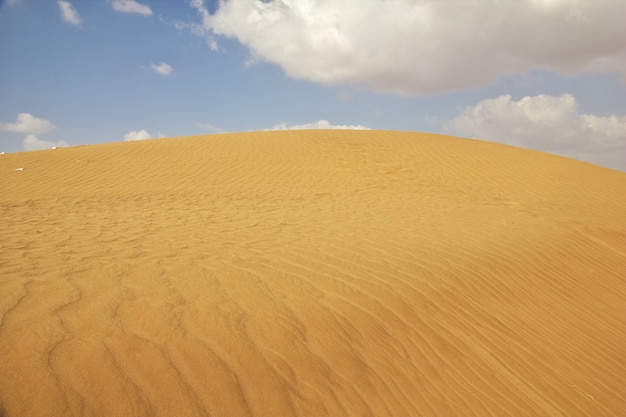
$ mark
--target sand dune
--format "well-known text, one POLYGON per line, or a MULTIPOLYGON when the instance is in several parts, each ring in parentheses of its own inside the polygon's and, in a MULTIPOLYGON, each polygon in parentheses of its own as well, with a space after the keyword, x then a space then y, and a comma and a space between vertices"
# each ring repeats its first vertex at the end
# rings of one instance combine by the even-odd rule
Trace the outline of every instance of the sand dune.
POLYGON ((501 145, 428 134, 376 131, 282 131, 154 140, 0 155, 0 413, 9 417, 52 416, 625 416, 626 408, 626 174, 572 160, 501 145))

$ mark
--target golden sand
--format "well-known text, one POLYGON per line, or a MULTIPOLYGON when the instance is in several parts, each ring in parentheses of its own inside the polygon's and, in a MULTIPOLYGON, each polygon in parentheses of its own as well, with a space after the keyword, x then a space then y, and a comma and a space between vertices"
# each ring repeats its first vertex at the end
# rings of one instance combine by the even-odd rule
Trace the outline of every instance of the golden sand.
POLYGON ((0 156, 0 413, 9 417, 83 416, 625 416, 626 407, 626 174, 565 158, 490 143, 426 134, 378 131, 323 131, 316 130, 231 134, 107 144, 0 156))

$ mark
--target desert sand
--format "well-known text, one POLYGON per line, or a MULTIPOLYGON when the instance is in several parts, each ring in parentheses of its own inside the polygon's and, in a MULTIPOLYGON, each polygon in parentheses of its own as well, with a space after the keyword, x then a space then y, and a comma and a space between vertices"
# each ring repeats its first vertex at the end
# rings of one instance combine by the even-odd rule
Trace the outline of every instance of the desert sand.
POLYGON ((426 134, 383 131, 324 131, 315 130, 228 134, 97 145, 0 155, 0 413, 7 417, 54 416, 626 416, 626 173, 551 155, 481 141, 426 134))

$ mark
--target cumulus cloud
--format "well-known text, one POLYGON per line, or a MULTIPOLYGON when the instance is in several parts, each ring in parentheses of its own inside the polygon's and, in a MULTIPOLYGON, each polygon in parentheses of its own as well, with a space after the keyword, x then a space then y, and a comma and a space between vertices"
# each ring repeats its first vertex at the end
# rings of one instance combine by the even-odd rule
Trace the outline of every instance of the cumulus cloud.
POLYGON ((28 113, 19 113, 16 122, 0 123, 0 129, 12 132, 20 133, 39 134, 44 134, 57 128, 47 120, 38 118, 28 113))
POLYGON ((127 141, 131 141, 142 140, 151 139, 152 137, 150 133, 145 130, 142 130, 138 131, 132 131, 125 134, 124 135, 124 140, 127 141))
POLYGON ((112 7, 117 11, 125 13, 135 13, 143 15, 148 16, 152 15, 152 11, 150 7, 146 5, 139 3, 134 0, 114 0, 112 3, 112 7))
POLYGON ((154 72, 161 75, 169 75, 173 72, 173 68, 168 64, 163 62, 158 63, 160 64, 152 64, 151 67, 154 72))
POLYGON ((77 27, 81 27, 82 21, 78 13, 74 7, 70 2, 66 1, 57 1, 61 11, 61 18, 65 21, 77 27))
POLYGON ((66 141, 61 140, 56 142, 39 139, 36 135, 32 134, 28 134, 22 143, 24 150, 28 151, 49 149, 57 147, 67 147, 69 146, 66 141))
POLYGON ((457 117, 445 124, 446 130, 455 134, 513 145, 562 155, 621 170, 626 171, 626 115, 599 116, 590 114, 579 114, 576 100, 570 93, 559 96, 541 95, 524 97, 516 102, 509 94, 492 99, 483 100, 473 106, 463 109, 457 117))
POLYGON ((28 113, 19 113, 15 122, 0 123, 0 130, 3 130, 16 133, 25 133, 27 134, 22 143, 23 149, 27 151, 36 150, 49 149, 55 147, 68 147, 68 143, 62 140, 56 142, 39 139, 37 135, 48 133, 57 127, 47 120, 38 118, 28 113))
POLYGON ((284 122, 277 124, 272 128, 267 130, 299 130, 322 129, 337 129, 360 130, 370 130, 370 128, 364 126, 358 125, 332 125, 329 121, 325 120, 320 120, 313 123, 309 123, 297 125, 293 125, 289 126, 286 122, 284 122))
POLYGON ((267 0, 261 1, 239 0, 220 1, 211 14, 202 0, 190 0, 200 19, 197 34, 216 35, 236 39, 251 51, 252 60, 262 60, 279 65, 289 76, 325 84, 365 84, 378 91, 399 93, 405 95, 429 94, 488 84, 503 75, 523 74, 533 69, 546 69, 563 75, 598 70, 626 75, 626 25, 622 24, 626 11, 626 1, 533 0, 501 1, 371 0, 267 0))

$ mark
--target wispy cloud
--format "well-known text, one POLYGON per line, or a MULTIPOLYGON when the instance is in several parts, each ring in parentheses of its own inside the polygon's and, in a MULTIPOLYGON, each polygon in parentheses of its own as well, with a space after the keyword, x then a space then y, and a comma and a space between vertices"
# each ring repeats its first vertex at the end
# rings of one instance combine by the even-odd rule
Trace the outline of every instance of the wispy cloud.
POLYGON ((429 94, 485 85, 505 75, 525 74, 534 69, 546 69, 559 74, 569 74, 596 71, 621 74, 626 83, 626 27, 623 22, 626 6, 625 1, 533 0, 503 1, 360 0, 321 0, 261 1, 239 0, 220 1, 212 15, 202 0, 192 0, 190 4, 198 13, 202 36, 217 35, 235 39, 250 50, 251 62, 262 60, 279 65, 289 76, 329 85, 344 84, 369 85, 373 90, 408 95, 429 94))
POLYGON ((208 123, 197 123, 197 127, 210 132, 219 133, 227 133, 227 131, 221 128, 208 123))
POLYGON ((44 134, 57 128, 47 120, 38 118, 28 113, 18 113, 16 122, 0 123, 0 129, 2 130, 19 133, 38 134, 44 134))
POLYGON ((69 147, 68 143, 63 140, 57 141, 56 142, 39 139, 35 134, 30 134, 22 141, 23 149, 26 151, 41 150, 54 148, 59 147, 69 147))
POLYGON ((205 5, 203 0, 191 0, 190 3, 191 7, 196 10, 201 19, 201 23, 184 24, 180 25, 181 28, 186 27, 190 28, 195 35, 205 37, 207 43, 211 49, 216 52, 220 50, 219 45, 212 34, 213 32, 211 28, 211 15, 205 5))
POLYGON ((277 124, 272 128, 266 130, 299 130, 322 129, 337 129, 360 130, 370 130, 370 128, 360 125, 332 125, 329 121, 325 120, 320 120, 313 123, 308 123, 296 125, 289 125, 285 122, 277 124))
POLYGON ((82 27, 82 21, 78 13, 74 7, 70 2, 66 1, 57 1, 61 11, 61 18, 65 21, 77 27, 82 27))
POLYGON ((138 131, 132 131, 125 134, 124 135, 124 140, 127 141, 132 141, 141 140, 152 139, 152 135, 150 133, 145 130, 142 130, 138 131))
POLYGON ((133 13, 140 14, 145 16, 149 16, 153 14, 151 8, 147 5, 141 4, 134 0, 112 0, 112 7, 117 11, 125 13, 133 13))
POLYGON ((569 94, 559 96, 541 95, 524 97, 517 101, 513 100, 509 94, 492 99, 483 100, 475 105, 463 109, 458 116, 444 125, 449 132, 460 135, 518 146, 562 155, 621 170, 626 171, 626 115, 614 115, 606 117, 578 113, 576 98, 569 94))
POLYGON ((151 69, 156 73, 162 75, 169 75, 173 72, 173 68, 168 64, 163 62, 158 63, 160 64, 153 64, 151 65, 151 69))

